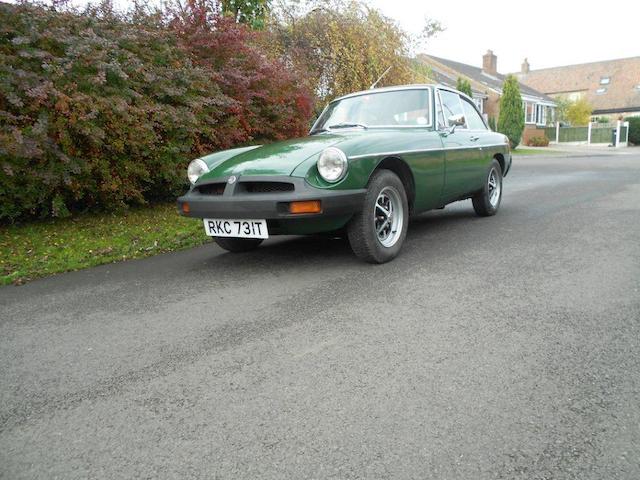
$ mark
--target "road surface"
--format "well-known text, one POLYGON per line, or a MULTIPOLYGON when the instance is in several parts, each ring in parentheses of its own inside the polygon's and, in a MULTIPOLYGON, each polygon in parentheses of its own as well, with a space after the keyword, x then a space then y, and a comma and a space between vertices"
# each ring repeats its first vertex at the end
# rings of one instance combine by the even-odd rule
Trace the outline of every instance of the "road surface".
POLYGON ((502 207, 497 217, 477 218, 468 200, 421 216, 412 221, 403 253, 394 262, 376 267, 358 262, 343 241, 317 238, 274 238, 252 254, 225 254, 214 245, 52 277, 0 291, 0 478, 84 479, 89 478, 325 479, 640 479, 640 153, 580 158, 517 158, 506 181, 502 207))

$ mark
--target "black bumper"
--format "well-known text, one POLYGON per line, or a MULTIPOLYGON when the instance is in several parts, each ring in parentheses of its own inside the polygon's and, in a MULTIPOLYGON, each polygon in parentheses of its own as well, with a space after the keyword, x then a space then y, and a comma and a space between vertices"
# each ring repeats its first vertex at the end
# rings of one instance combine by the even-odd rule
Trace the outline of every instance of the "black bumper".
POLYGON ((310 186, 303 178, 284 176, 248 176, 239 178, 234 182, 229 184, 229 176, 199 183, 186 194, 177 199, 178 210, 184 215, 197 218, 281 219, 281 220, 305 218, 309 219, 322 217, 351 215, 361 209, 366 189, 346 190, 325 190, 310 186), (263 182, 275 182, 293 184, 292 191, 262 193, 248 192, 244 184, 253 184, 263 182), (306 201, 318 199, 321 203, 321 213, 292 214, 289 211, 289 203, 296 201, 306 201), (218 194, 205 194, 200 192, 199 187, 213 184, 224 184, 224 190, 218 194), (184 202, 188 202, 188 214, 183 207, 184 202))

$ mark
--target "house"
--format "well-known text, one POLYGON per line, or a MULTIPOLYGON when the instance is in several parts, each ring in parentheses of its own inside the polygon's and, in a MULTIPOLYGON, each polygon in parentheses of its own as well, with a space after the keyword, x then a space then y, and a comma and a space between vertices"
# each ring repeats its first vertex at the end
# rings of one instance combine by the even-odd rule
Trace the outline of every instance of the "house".
MULTIPOLYGON (((429 67, 431 80, 455 88, 458 77, 466 78, 471 84, 473 95, 473 100, 484 115, 497 121, 499 113, 499 100, 502 94, 502 88, 506 76, 497 72, 497 56, 489 49, 482 59, 482 68, 430 55, 420 54, 417 59, 429 67)), ((521 83, 520 88, 525 114, 525 129, 522 142, 526 143, 529 138, 543 135, 540 129, 554 122, 554 113, 556 104, 552 98, 528 86, 521 83)))
POLYGON ((617 120, 627 116, 640 115, 640 57, 635 57, 565 66, 535 70, 531 70, 527 59, 523 62, 521 72, 517 74, 519 81, 529 87, 540 91, 554 98, 565 98, 571 100, 585 98, 593 107, 593 115, 599 117, 607 117, 611 120, 617 120))

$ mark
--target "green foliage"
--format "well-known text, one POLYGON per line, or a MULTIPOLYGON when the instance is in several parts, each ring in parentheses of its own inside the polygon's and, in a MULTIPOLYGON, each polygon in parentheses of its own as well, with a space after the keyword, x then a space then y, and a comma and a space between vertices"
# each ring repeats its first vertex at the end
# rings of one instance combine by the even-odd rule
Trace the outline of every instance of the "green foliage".
POLYGON ((535 136, 530 138, 527 143, 528 146, 541 147, 547 147, 549 144, 549 139, 544 135, 540 136, 535 136))
POLYGON ((640 145, 640 116, 625 117, 625 121, 629 121, 629 137, 628 135, 629 142, 635 145, 640 145))
POLYGON ((567 112, 572 102, 567 98, 563 96, 560 96, 554 99, 556 104, 555 115, 556 121, 563 123, 568 123, 567 112))
POLYGON ((229 19, 192 8, 160 20, 155 16, 137 13, 129 19, 122 19, 108 11, 90 10, 83 16, 25 5, 13 6, 0 2, 0 192, 0 221, 35 216, 63 216, 93 208, 111 210, 161 199, 173 198, 185 188, 185 168, 191 158, 256 139, 270 141, 305 133, 311 113, 311 99, 303 85, 298 85, 291 71, 280 61, 267 55, 257 46, 264 39, 229 19))
POLYGON ((512 149, 516 148, 520 142, 524 126, 524 114, 521 95, 518 82, 515 76, 509 74, 505 80, 503 87, 503 93, 500 99, 500 107, 498 123, 497 127, 499 132, 505 134, 509 139, 512 149))
POLYGON ((276 27, 281 53, 289 58, 299 71, 304 72, 308 86, 316 93, 321 105, 337 96, 368 88, 391 66, 391 70, 377 86, 397 85, 411 82, 414 74, 407 56, 407 36, 395 23, 376 10, 354 0, 339 0, 334 2, 318 2, 319 6, 302 15, 292 12, 283 18, 283 23, 276 27))
POLYGON ((221 6, 223 14, 231 16, 235 21, 248 24, 255 29, 263 29, 265 25, 266 16, 269 10, 270 4, 270 0, 220 0, 221 6))
POLYGON ((186 248, 204 243, 208 240, 203 231, 201 222, 177 215, 174 202, 129 210, 117 214, 103 213, 79 215, 71 219, 51 219, 19 225, 0 226, 0 284, 19 283, 38 277, 133 258, 139 258, 163 252, 186 248))
POLYGON ((488 125, 491 130, 495 132, 496 131, 497 131, 496 121, 495 117, 492 116, 488 118, 488 125))
POLYGON ((564 96, 561 96, 555 99, 557 105, 556 110, 556 119, 563 123, 567 123, 573 126, 583 126, 589 123, 593 109, 589 102, 584 98, 580 98, 576 100, 571 100, 564 96))
POLYGON ((465 94, 470 97, 473 95, 471 85, 469 80, 461 77, 458 77, 456 85, 456 90, 457 90, 465 94))
POLYGON ((593 109, 592 105, 583 97, 579 99, 569 103, 566 113, 566 120, 573 126, 583 126, 588 125, 593 109))

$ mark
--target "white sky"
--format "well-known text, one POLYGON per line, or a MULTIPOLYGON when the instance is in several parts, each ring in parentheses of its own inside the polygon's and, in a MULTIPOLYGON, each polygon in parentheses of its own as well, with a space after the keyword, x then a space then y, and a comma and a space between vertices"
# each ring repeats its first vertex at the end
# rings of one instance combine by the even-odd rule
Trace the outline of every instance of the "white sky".
POLYGON ((479 0, 368 0, 367 3, 378 8, 386 15, 394 19, 409 33, 418 33, 424 24, 424 16, 439 20, 447 29, 427 44, 426 53, 477 66, 482 66, 482 55, 490 48, 498 56, 498 72, 503 73, 518 71, 523 60, 527 56, 532 69, 635 56, 640 56, 640 0, 593 1, 541 0, 517 1, 479 0))

